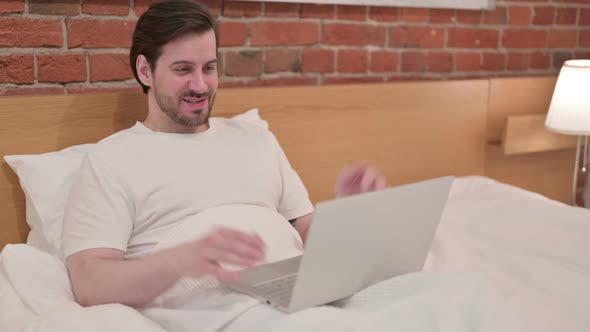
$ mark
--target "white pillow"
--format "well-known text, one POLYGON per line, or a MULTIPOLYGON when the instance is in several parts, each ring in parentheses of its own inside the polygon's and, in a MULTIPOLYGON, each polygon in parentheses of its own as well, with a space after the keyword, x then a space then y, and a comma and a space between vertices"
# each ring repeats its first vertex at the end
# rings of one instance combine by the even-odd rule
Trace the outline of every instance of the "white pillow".
POLYGON ((262 119, 259 114, 259 110, 256 108, 249 110, 240 114, 233 116, 232 119, 238 120, 243 122, 250 123, 254 125, 256 125, 265 129, 269 128, 268 122, 262 119))
MULTIPOLYGON (((3 158, 17 175, 26 198, 26 220, 31 229, 27 240, 27 244, 61 258, 62 252, 62 228, 65 205, 75 174, 78 170, 85 155, 95 144, 84 144, 67 148, 59 151, 33 155, 8 155, 3 158)), ((260 118, 258 109, 253 109, 233 117, 234 119, 254 124, 264 128, 268 130, 268 123, 260 118)))
POLYGON ((61 247, 62 222, 67 196, 73 181, 73 177, 79 168, 84 155, 94 144, 85 144, 67 148, 60 151, 34 155, 12 155, 4 157, 9 166, 14 170, 18 177, 26 198, 26 219, 31 229, 28 238, 27 243, 39 249, 52 254, 59 254, 61 247))

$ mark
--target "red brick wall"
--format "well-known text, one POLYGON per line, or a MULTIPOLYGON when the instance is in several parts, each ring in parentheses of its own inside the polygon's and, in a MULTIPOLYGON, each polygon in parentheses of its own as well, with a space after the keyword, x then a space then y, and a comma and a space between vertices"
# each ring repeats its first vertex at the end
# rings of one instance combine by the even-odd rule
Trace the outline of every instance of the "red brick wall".
MULTIPOLYGON (((221 21, 222 86, 320 84, 425 79, 555 74, 565 59, 590 57, 590 0, 499 0, 495 11, 442 10, 250 2, 205 0, 221 21)), ((56 93, 75 93, 106 90, 137 89, 128 65, 127 53, 135 21, 151 0, 0 0, 0 95, 56 93)))

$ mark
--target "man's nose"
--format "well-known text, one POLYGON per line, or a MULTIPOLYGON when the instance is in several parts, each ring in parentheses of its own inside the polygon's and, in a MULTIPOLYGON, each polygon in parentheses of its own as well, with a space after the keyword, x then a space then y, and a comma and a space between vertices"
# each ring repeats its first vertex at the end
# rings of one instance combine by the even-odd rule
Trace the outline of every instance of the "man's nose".
POLYGON ((188 85, 189 90, 195 91, 198 93, 203 93, 207 92, 207 86, 205 82, 202 74, 198 73, 194 75, 193 75, 188 83, 189 87, 188 85))

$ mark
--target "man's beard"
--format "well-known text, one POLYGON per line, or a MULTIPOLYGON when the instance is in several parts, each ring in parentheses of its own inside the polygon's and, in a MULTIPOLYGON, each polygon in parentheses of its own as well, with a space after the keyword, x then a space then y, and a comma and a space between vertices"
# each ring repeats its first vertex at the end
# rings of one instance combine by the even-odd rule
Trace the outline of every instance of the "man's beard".
POLYGON ((162 111, 174 122, 183 126, 190 127, 197 127, 208 123, 215 98, 215 94, 204 93, 200 94, 190 90, 182 93, 176 98, 170 96, 158 94, 158 90, 154 89, 156 102, 162 111), (182 99, 187 97, 191 97, 199 99, 206 98, 208 99, 208 108, 199 110, 196 117, 189 117, 182 114, 179 109, 182 99))

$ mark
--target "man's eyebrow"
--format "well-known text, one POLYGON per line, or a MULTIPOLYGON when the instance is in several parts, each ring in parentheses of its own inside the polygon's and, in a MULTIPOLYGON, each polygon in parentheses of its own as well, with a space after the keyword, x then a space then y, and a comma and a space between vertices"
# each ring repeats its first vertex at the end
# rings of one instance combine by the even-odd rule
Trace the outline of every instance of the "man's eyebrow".
MULTIPOLYGON (((177 60, 179 61, 174 61, 171 65, 171 66, 181 64, 195 65, 195 63, 191 61, 187 60, 177 60)), ((217 59, 213 59, 205 63, 205 65, 209 65, 215 63, 219 62, 218 61, 217 59)))

